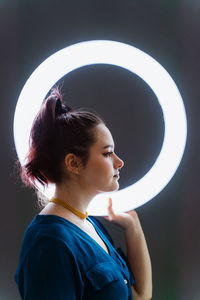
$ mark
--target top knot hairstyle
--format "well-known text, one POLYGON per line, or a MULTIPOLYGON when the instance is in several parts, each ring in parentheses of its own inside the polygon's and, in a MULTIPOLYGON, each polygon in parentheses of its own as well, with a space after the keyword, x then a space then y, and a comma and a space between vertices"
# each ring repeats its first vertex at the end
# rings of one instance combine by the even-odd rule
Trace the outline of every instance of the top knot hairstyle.
POLYGON ((50 183, 60 183, 62 180, 62 165, 65 157, 68 153, 72 153, 81 158, 83 166, 85 166, 89 158, 89 148, 96 142, 95 127, 99 124, 106 124, 97 114, 91 111, 80 109, 74 109, 62 103, 62 97, 59 88, 53 88, 49 96, 46 98, 34 120, 31 131, 29 143, 30 145, 29 151, 25 159, 25 163, 21 168, 21 176, 22 180, 26 185, 37 188, 37 181, 44 186, 46 186, 50 183))

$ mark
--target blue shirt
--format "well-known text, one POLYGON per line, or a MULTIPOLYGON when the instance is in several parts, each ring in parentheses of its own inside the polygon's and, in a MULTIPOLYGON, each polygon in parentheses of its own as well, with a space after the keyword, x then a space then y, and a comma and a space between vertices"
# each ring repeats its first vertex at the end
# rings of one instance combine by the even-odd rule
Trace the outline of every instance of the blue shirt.
POLYGON ((98 234, 107 246, 109 254, 93 239, 86 233, 74 224, 61 217, 53 215, 36 215, 28 227, 25 233, 21 249, 18 267, 15 275, 15 279, 22 299, 27 300, 101 300, 132 300, 132 295, 131 286, 135 283, 130 269, 127 264, 126 257, 122 258, 123 254, 120 249, 115 250, 112 240, 105 228, 95 217, 88 217, 87 220, 91 222, 98 234))

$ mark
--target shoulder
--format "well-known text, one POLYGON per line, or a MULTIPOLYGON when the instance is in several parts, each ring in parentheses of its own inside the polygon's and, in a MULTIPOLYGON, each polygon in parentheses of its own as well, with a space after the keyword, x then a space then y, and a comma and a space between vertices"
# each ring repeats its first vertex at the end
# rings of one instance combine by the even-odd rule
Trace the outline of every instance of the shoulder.
POLYGON ((72 228, 71 229, 68 221, 58 216, 52 215, 36 215, 28 227, 25 233, 25 236, 31 236, 32 240, 34 238, 38 239, 41 236, 48 236, 52 238, 60 239, 65 238, 65 236, 72 228))
POLYGON ((54 247, 61 244, 70 249, 67 244, 73 244, 71 240, 75 238, 75 236, 72 232, 74 227, 69 225, 63 219, 55 216, 41 215, 36 215, 32 221, 27 228, 25 232, 21 248, 21 252, 20 256, 22 260, 32 248, 36 247, 48 247, 47 243, 51 243, 51 247, 56 248, 54 247))

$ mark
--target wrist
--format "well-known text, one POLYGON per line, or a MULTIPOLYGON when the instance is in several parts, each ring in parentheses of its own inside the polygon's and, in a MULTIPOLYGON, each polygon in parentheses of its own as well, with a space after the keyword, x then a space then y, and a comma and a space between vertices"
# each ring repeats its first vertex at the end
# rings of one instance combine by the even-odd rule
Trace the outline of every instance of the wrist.
POLYGON ((143 235, 143 231, 140 223, 138 217, 136 221, 136 219, 132 219, 132 220, 124 230, 125 236, 130 237, 141 237, 143 235))

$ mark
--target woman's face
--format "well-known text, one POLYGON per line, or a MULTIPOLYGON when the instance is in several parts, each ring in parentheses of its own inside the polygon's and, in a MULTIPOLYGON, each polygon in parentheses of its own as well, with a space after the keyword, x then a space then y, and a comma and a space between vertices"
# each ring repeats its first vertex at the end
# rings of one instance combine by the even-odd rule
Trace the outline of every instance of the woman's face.
POLYGON ((99 124, 96 128, 96 134, 97 140, 95 144, 91 146, 90 151, 90 156, 88 161, 81 173, 81 180, 84 185, 88 188, 92 190, 96 193, 106 192, 113 191, 117 190, 119 188, 118 179, 120 178, 115 176, 123 166, 124 162, 114 153, 114 142, 111 134, 108 128, 103 124, 99 124))

